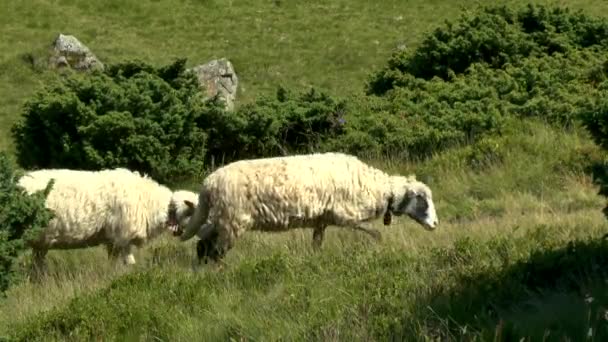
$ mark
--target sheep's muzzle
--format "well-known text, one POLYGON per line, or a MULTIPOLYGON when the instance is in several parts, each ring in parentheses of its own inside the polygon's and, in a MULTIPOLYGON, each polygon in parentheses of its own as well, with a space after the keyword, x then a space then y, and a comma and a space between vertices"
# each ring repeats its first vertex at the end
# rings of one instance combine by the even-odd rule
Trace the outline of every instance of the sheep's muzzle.
POLYGON ((173 236, 178 236, 182 234, 182 230, 179 225, 177 218, 177 211, 175 203, 172 200, 169 204, 167 219, 165 223, 167 229, 172 232, 173 236))

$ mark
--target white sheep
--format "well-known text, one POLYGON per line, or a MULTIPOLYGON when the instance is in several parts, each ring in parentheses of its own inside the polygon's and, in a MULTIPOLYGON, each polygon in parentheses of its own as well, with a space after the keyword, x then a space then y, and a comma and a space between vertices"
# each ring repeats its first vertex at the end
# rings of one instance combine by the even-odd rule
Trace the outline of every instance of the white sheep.
POLYGON ((429 230, 434 230, 438 222, 431 191, 428 186, 414 178, 388 174, 363 162, 356 157, 340 153, 316 153, 311 154, 237 161, 217 169, 204 180, 198 198, 198 204, 188 203, 195 211, 180 238, 184 242, 195 235, 199 235, 199 256, 206 253, 217 261, 231 248, 238 237, 247 230, 280 231, 297 228, 313 228, 313 248, 321 247, 325 230, 328 225, 348 227, 368 233, 377 239, 381 238, 380 232, 363 224, 384 215, 385 225, 390 224, 391 215, 407 215, 429 230), (215 251, 202 252, 200 249, 209 248, 215 244, 215 251))
POLYGON ((132 247, 140 247, 145 243, 168 229, 175 232, 188 221, 193 212, 193 204, 197 202, 197 195, 189 191, 172 191, 167 187, 159 184, 147 176, 121 168, 96 171, 61 169, 48 169, 26 172, 20 179, 18 184, 29 194, 45 188, 50 179, 54 179, 54 184, 44 204, 55 216, 37 239, 28 243, 32 247, 35 265, 41 267, 49 249, 73 249, 101 245, 105 245, 111 260, 120 256, 125 264, 135 264, 132 247))

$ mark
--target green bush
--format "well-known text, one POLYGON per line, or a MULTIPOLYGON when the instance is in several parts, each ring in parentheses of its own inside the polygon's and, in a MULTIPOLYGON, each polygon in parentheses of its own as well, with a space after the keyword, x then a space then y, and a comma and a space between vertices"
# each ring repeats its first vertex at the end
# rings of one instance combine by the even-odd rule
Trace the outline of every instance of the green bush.
POLYGON ((346 105, 344 101, 330 96, 313 88, 299 93, 279 87, 274 97, 264 96, 257 99, 254 103, 245 105, 234 113, 219 113, 213 116, 205 116, 201 119, 205 124, 209 138, 207 146, 209 154, 226 162, 241 158, 262 157, 303 152, 310 152, 317 149, 323 141, 332 137, 340 136, 343 132, 341 125, 346 105))
MULTIPOLYGON (((608 81, 604 81, 601 86, 602 91, 598 97, 596 106, 585 111, 583 115, 583 123, 591 135, 595 143, 601 147, 604 151, 608 150, 608 81)), ((596 163, 592 167, 592 172, 594 176, 594 180, 599 186, 599 195, 606 197, 608 197, 608 160, 603 160, 605 161, 596 163)), ((608 218, 608 205, 603 208, 604 215, 608 218)))
POLYGON ((489 7, 464 15, 455 22, 448 22, 428 36, 416 50, 394 54, 385 68, 373 74, 367 85, 368 96, 360 101, 367 102, 346 128, 347 134, 333 145, 351 151, 372 150, 393 154, 396 150, 415 157, 424 157, 453 146, 474 143, 488 136, 502 134, 506 117, 537 118, 559 127, 574 127, 584 112, 597 112, 600 93, 608 74, 608 21, 594 18, 559 7, 552 8, 531 5, 516 12, 504 6, 489 7))
POLYGON ((39 230, 46 226, 52 217, 52 212, 45 208, 45 200, 52 187, 52 179, 45 190, 29 195, 16 184, 22 173, 13 166, 6 153, 2 152, 0 156, 0 293, 4 294, 11 284, 20 278, 15 266, 17 259, 27 247, 26 242, 37 234, 39 230))
POLYGON ((157 180, 174 182, 198 175, 206 161, 217 160, 223 163, 238 159, 267 156, 311 150, 321 140, 340 132, 339 120, 344 104, 314 89, 298 94, 279 88, 275 97, 263 97, 235 112, 225 111, 218 100, 203 103, 197 81, 193 74, 185 72, 185 60, 181 59, 168 66, 157 68, 141 62, 127 62, 110 66, 106 71, 87 74, 72 73, 57 80, 40 91, 25 106, 24 120, 13 126, 19 164, 26 168, 60 167, 86 169, 126 167, 148 173, 157 180))
POLYGON ((438 28, 423 40, 419 48, 412 52, 400 51, 393 55, 385 68, 373 74, 367 86, 368 92, 380 95, 396 87, 402 86, 401 78, 405 73, 427 80, 437 77, 447 81, 451 73, 460 74, 465 73, 472 64, 481 63, 493 69, 501 69, 508 65, 517 64, 528 57, 549 56, 583 48, 606 49, 608 45, 608 22, 603 19, 590 17, 579 12, 573 14, 568 8, 558 7, 550 7, 529 4, 526 8, 516 11, 506 6, 486 6, 477 11, 465 13, 455 22, 448 21, 444 26, 438 28))
POLYGON ((28 168, 60 167, 86 169, 108 168, 122 166, 148 173, 160 181, 174 180, 186 176, 192 176, 201 170, 205 156, 206 133, 201 125, 196 125, 201 117, 220 110, 218 102, 203 103, 195 75, 185 72, 185 60, 181 59, 165 67, 155 68, 141 62, 130 62, 109 66, 107 70, 86 75, 71 73, 65 77, 60 77, 42 89, 25 105, 24 119, 13 127, 19 165, 28 168))
MULTIPOLYGON (((456 23, 448 22, 426 38, 418 49, 412 52, 400 52, 392 56, 386 67, 372 75, 367 85, 367 93, 392 98, 399 97, 401 102, 424 103, 431 97, 432 101, 445 102, 454 106, 458 103, 484 99, 492 102, 492 106, 500 109, 505 113, 525 117, 541 117, 554 124, 570 126, 578 119, 582 108, 594 107, 593 97, 597 95, 598 85, 606 79, 608 67, 606 55, 608 51, 608 20, 594 18, 559 7, 551 8, 531 5, 517 12, 505 7, 484 7, 481 11, 463 15, 456 23)), ((482 108, 480 115, 485 115, 482 108)))
POLYGON ((486 7, 437 29, 414 51, 395 54, 384 69, 376 73, 368 85, 369 94, 363 97, 337 98, 316 90, 297 92, 279 88, 275 96, 263 96, 233 112, 224 111, 219 102, 202 102, 195 76, 184 72, 185 59, 159 69, 140 62, 129 62, 110 66, 106 71, 82 75, 73 74, 45 88, 26 104, 24 119, 13 128, 19 161, 23 167, 65 167, 91 169, 121 166, 142 171, 161 181, 177 181, 197 175, 206 163, 223 164, 234 160, 318 151, 343 151, 364 157, 382 155, 421 159, 451 147, 470 144, 502 132, 507 116, 540 118, 557 125, 571 127, 583 112, 596 111, 599 88, 607 78, 608 22, 556 7, 529 6, 517 12, 504 7, 486 7))
POLYGON ((459 76, 452 82, 447 82, 437 79, 426 81, 409 75, 403 76, 409 85, 392 90, 382 97, 372 95, 361 98, 355 98, 351 101, 345 116, 344 133, 329 140, 326 148, 341 150, 356 154, 366 154, 400 156, 412 159, 426 158, 442 150, 460 145, 472 143, 487 135, 500 134, 508 107, 500 101, 497 89, 485 87, 481 72, 478 79, 467 78, 459 76))

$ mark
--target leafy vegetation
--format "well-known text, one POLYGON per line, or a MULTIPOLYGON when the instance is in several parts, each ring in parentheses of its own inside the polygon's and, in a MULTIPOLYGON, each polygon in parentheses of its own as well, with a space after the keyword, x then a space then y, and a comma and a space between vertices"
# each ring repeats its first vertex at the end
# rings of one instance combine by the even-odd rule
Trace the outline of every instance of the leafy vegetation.
POLYGON ((26 244, 28 240, 35 238, 40 229, 44 227, 52 217, 52 212, 44 207, 44 202, 53 185, 51 180, 45 190, 30 195, 17 185, 18 180, 22 173, 12 165, 12 161, 6 153, 2 152, 0 156, 0 294, 5 295, 5 291, 12 285, 18 281, 22 273, 17 272, 16 264, 19 258, 27 248, 26 244))
POLYGON ((608 36, 608 23, 599 19, 566 9, 531 5, 517 11, 505 6, 484 7, 478 12, 465 13, 455 21, 438 28, 413 51, 395 53, 385 68, 375 73, 368 85, 370 96, 336 97, 315 89, 299 93, 280 87, 274 97, 262 96, 233 112, 225 112, 217 106, 201 105, 194 78, 184 75, 185 59, 157 70, 146 64, 128 62, 116 65, 104 74, 85 78, 76 74, 42 91, 26 106, 24 123, 18 123, 14 131, 20 163, 25 167, 55 166, 89 168, 124 166, 146 172, 161 180, 193 177, 206 161, 223 163, 239 159, 324 150, 339 150, 363 156, 388 155, 413 159, 427 158, 438 151, 475 142, 485 137, 500 134, 507 116, 538 117, 552 124, 570 127, 580 118, 581 112, 595 111, 606 75, 608 36), (71 125, 57 125, 68 117, 71 125))
POLYGON ((487 6, 477 11, 465 13, 459 17, 457 21, 438 27, 424 39, 416 50, 409 52, 400 52, 393 55, 385 68, 374 74, 368 85, 368 92, 376 94, 382 94, 407 82, 401 78, 409 75, 427 80, 437 77, 447 81, 455 75, 464 74, 473 64, 481 64, 492 69, 502 70, 508 66, 519 66, 524 61, 534 58, 560 56, 577 50, 588 49, 596 52, 608 46, 608 23, 602 18, 596 18, 580 12, 573 13, 570 9, 562 7, 550 7, 528 4, 525 8, 517 9, 507 6, 487 6))
POLYGON ((85 169, 111 168, 120 166, 144 172, 161 181, 195 176, 204 164, 206 136, 202 128, 194 123, 207 111, 214 111, 214 107, 203 105, 197 82, 193 74, 185 74, 185 60, 178 60, 173 64, 157 69, 143 63, 130 62, 111 66, 103 72, 97 72, 90 76, 72 73, 66 77, 58 77, 55 82, 45 87, 30 101, 25 105, 24 120, 17 123, 13 130, 19 164, 25 168, 51 168, 55 167, 85 169))
MULTIPOLYGON (((607 150, 608 148, 608 130, 606 125, 608 118, 608 104, 607 99, 608 91, 608 81, 604 81, 600 86, 601 90, 595 107, 587 109, 583 115, 583 121, 585 126, 591 134, 593 139, 602 149, 607 150)), ((608 197, 608 160, 604 159, 596 162, 591 167, 594 178, 600 187, 599 194, 605 197, 608 197)), ((608 219, 608 204, 603 210, 608 219)), ((603 68, 608 71, 608 63, 606 63, 603 68)))

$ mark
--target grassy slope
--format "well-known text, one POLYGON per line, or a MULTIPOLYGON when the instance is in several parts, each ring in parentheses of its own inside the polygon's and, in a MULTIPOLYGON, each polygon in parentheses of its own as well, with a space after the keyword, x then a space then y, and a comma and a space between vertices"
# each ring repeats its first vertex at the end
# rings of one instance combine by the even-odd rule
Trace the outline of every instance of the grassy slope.
POLYGON ((12 289, 7 300, 0 304, 0 331, 27 341, 38 338, 62 340, 70 335, 78 341, 101 335, 107 338, 158 338, 162 340, 222 340, 239 336, 257 340, 318 338, 344 340, 406 335, 409 339, 466 332, 467 336, 491 336, 500 324, 498 318, 488 314, 486 305, 493 306, 506 322, 515 326, 517 334, 539 337, 548 330, 576 338, 583 337, 590 326, 607 336, 602 310, 608 303, 595 274, 580 274, 585 268, 608 266, 598 245, 583 245, 574 256, 586 260, 570 265, 558 251, 574 238, 594 241, 604 230, 604 219, 599 209, 603 203, 588 179, 577 167, 586 154, 595 155, 597 151, 587 138, 575 133, 556 132, 539 124, 517 123, 513 133, 498 141, 502 162, 476 172, 466 170, 453 152, 441 155, 422 165, 404 165, 395 161, 376 161, 385 169, 413 172, 427 179, 435 190, 442 229, 430 234, 408 220, 399 220, 390 228, 378 226, 384 235, 383 244, 376 244, 362 234, 330 228, 322 253, 314 254, 310 250, 311 236, 310 231, 298 231, 282 234, 250 234, 244 237, 227 258, 228 265, 222 273, 208 267, 197 273, 190 272, 193 244, 179 244, 169 238, 158 240, 138 253, 140 263, 135 271, 124 277, 126 270, 109 265, 101 249, 51 253, 51 275, 40 284, 28 283, 12 289), (531 288, 520 281, 519 260, 527 261, 533 270, 529 283, 539 283, 542 295, 524 293, 531 288), (576 284, 561 288, 550 286, 550 282, 565 279, 579 271, 576 284), (581 290, 596 298, 592 306, 586 303, 581 290), (560 262, 550 259, 557 252, 560 262), (555 152, 555 143, 564 148, 555 152))
MULTIPOLYGON (((392 228, 380 227, 386 237, 381 245, 372 244, 365 236, 330 228, 323 253, 310 254, 310 232, 303 231, 274 235, 251 234, 245 237, 228 257, 229 267, 223 272, 190 273, 189 265, 193 247, 163 238, 139 253, 139 269, 124 277, 126 270, 109 265, 101 249, 51 253, 51 275, 40 284, 27 283, 10 290, 8 299, 0 301, 0 336, 11 333, 26 339, 66 339, 72 328, 76 339, 87 339, 87 334, 128 337, 128 332, 147 339, 176 340, 184 339, 225 340, 227 336, 246 336, 259 340, 313 338, 345 340, 407 331, 410 337, 456 334, 492 334, 501 327, 499 318, 488 314, 486 305, 492 305, 521 334, 540 336, 550 328, 558 335, 557 322, 568 335, 581 339, 592 326, 594 334, 602 333, 603 309, 608 303, 595 276, 577 276, 578 286, 556 289, 544 284, 579 269, 552 263, 554 273, 540 280, 543 294, 517 295, 523 286, 511 282, 518 260, 528 260, 533 267, 542 268, 550 254, 574 238, 596 237, 606 228, 599 209, 603 203, 578 165, 586 159, 585 151, 594 155, 598 152, 586 136, 555 131, 538 124, 525 124, 499 142, 504 161, 477 173, 462 163, 464 151, 446 153, 422 165, 404 165, 398 161, 376 161, 384 169, 403 172, 414 171, 434 188, 443 229, 431 234, 402 219, 392 228), (585 290, 596 301, 585 303, 585 290), (542 254, 529 257, 536 249, 542 254)), ((35 0, 26 4, 10 1, 0 6, 2 41, 0 67, 0 149, 11 148, 7 133, 24 99, 31 94, 41 76, 33 72, 19 57, 24 53, 37 53, 59 32, 75 34, 104 61, 138 58, 162 64, 174 57, 188 56, 190 65, 225 56, 234 62, 241 81, 241 100, 248 101, 258 94, 274 91, 276 85, 324 87, 339 95, 361 92, 366 74, 384 63, 392 48, 402 42, 413 48, 423 34, 447 18, 456 16, 461 5, 472 6, 474 1, 335 1, 298 3, 289 1, 185 1, 121 2, 47 1, 35 0)), ((570 6, 598 15, 607 12, 607 2, 586 0, 570 6)), ((578 255, 601 258, 593 244, 578 255)), ((587 263, 601 266, 602 259, 587 263)))
MULTIPOLYGON (((481 2, 467 0, 445 1, 409 0, 390 0, 379 2, 339 0, 298 2, 285 0, 267 1, 254 0, 244 1, 190 0, 128 1, 112 0, 101 2, 74 0, 34 0, 26 2, 3 0, 0 9, 0 32, 3 38, 0 45, 0 149, 12 147, 7 132, 19 113, 21 105, 37 86, 41 76, 34 73, 21 58, 25 54, 32 53, 37 55, 48 46, 59 32, 75 35, 103 61, 110 62, 136 58, 155 63, 166 63, 176 57, 187 57, 191 66, 214 58, 227 57, 233 62, 240 78, 239 99, 249 101, 258 94, 273 92, 279 84, 300 87, 316 86, 325 88, 338 95, 362 91, 364 80, 370 72, 384 65, 391 51, 401 43, 413 49, 422 36, 444 20, 456 17, 461 9, 473 6, 481 2)), ((608 3, 600 0, 583 0, 569 6, 595 14, 608 13, 608 3)), ((524 3, 520 0, 502 0, 493 3, 524 3)), ((536 0, 535 3, 564 3, 554 1, 536 0)))

